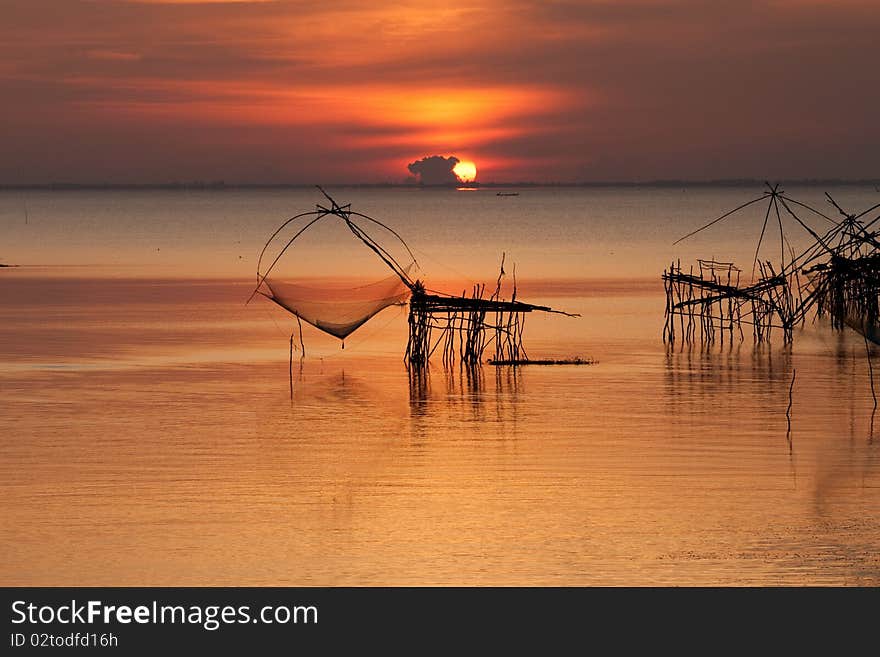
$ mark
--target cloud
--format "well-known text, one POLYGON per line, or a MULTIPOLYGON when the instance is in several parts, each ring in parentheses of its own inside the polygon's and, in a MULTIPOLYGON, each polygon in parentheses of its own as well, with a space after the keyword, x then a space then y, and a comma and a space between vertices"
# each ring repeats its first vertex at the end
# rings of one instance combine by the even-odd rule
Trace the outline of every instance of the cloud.
POLYGON ((408 169, 413 175, 417 177, 420 183, 426 185, 440 185, 455 184, 459 183, 459 179, 453 171, 453 168, 459 163, 459 159, 453 156, 445 157, 438 155, 432 155, 413 162, 408 165, 408 169))
MULTIPOLYGON (((377 3, 366 0, 247 2, 72 2, 68 0, 4 0, 0 34, 0 182, 41 182, 55 178, 130 177, 131 181, 164 181, 170 176, 252 180, 255 161, 266 163, 260 175, 274 181, 393 182, 417 154, 456 153, 479 161, 482 181, 530 180, 563 181, 698 177, 872 177, 880 168, 880 85, 876 85, 876 37, 880 24, 877 0, 761 0, 760 11, 744 11, 736 0, 552 0, 473 0, 443 9, 418 3, 377 3), (45 158, 46 147, 66 157, 45 158)), ((440 170, 443 182, 452 182, 448 161, 440 170)))

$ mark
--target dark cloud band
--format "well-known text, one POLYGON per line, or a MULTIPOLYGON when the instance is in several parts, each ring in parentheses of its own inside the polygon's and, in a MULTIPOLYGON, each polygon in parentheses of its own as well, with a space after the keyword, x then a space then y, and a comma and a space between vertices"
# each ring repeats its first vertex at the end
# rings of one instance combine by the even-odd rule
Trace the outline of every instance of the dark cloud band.
POLYGON ((418 181, 422 184, 429 185, 437 185, 456 184, 460 181, 452 169, 459 163, 459 159, 453 156, 447 157, 436 155, 422 158, 409 164, 408 169, 412 175, 417 177, 418 181))

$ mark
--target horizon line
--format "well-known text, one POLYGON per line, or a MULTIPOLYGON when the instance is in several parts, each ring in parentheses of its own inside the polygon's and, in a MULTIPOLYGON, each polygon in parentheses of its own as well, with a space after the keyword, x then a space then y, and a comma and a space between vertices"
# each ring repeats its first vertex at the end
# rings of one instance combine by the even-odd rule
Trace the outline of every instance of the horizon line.
MULTIPOLYGON (((147 182, 120 183, 104 182, 0 183, 0 191, 14 190, 40 190, 53 191, 76 190, 213 190, 256 189, 297 189, 314 188, 319 184, 324 187, 389 188, 424 189, 534 188, 547 187, 573 188, 582 187, 678 187, 683 186, 704 187, 717 186, 740 187, 766 184, 769 179, 753 178, 724 178, 707 180, 695 179, 666 179, 564 182, 556 181, 541 182, 535 181, 483 182, 432 184, 405 182, 362 182, 308 183, 294 182, 268 183, 228 182, 224 180, 208 181, 173 181, 157 183, 147 182)), ((880 178, 792 178, 788 179, 774 179, 775 183, 811 186, 825 185, 880 186, 880 178)))

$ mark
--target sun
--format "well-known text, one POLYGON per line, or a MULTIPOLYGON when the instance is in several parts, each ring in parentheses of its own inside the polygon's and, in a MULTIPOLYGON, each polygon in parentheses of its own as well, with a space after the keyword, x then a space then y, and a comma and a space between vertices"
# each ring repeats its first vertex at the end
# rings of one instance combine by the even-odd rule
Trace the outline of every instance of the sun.
POLYGON ((475 163, 471 161, 460 161, 453 167, 453 172, 462 183, 467 183, 472 182, 476 179, 477 169, 475 163))

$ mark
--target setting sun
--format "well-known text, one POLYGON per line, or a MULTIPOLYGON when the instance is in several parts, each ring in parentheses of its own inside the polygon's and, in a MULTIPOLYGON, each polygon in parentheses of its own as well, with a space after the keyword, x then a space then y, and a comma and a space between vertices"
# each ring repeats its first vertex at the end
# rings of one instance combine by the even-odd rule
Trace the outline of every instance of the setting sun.
POLYGON ((458 177, 460 181, 464 183, 475 181, 477 171, 475 163, 471 161, 459 161, 453 169, 453 173, 458 177))

